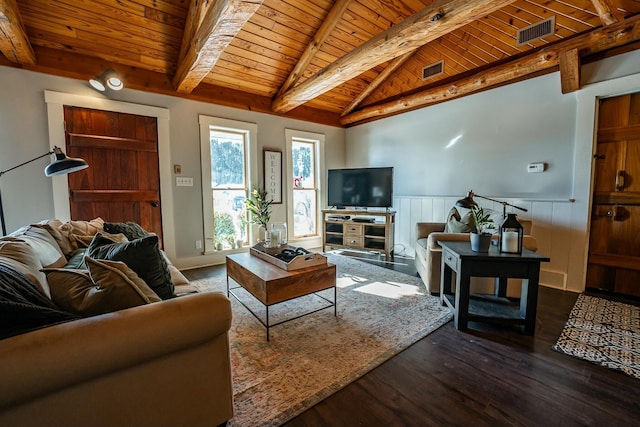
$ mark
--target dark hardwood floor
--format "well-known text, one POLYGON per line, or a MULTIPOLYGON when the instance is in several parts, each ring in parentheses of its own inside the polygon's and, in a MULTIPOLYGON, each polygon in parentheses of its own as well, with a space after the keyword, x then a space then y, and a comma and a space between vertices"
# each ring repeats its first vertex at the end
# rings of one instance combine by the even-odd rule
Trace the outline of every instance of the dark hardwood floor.
MULTIPOLYGON (((554 351, 550 347, 556 342, 578 294, 541 287, 538 304, 536 332, 534 337, 522 335, 514 328, 471 322, 468 332, 457 331, 450 322, 349 385, 285 424, 286 427, 309 426, 625 426, 640 425, 640 380, 554 351)), ((415 274, 411 259, 394 259, 393 265, 377 258, 368 262, 415 274)), ((213 274, 224 274, 224 265, 185 272, 188 278, 193 279, 213 274)))

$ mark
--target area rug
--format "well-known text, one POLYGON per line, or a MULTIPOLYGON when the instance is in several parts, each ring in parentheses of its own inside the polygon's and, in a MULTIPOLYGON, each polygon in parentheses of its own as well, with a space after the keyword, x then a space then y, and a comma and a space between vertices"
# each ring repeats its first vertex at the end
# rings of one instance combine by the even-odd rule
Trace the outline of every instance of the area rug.
POLYGON ((573 307, 568 320, 557 342, 552 348, 557 351, 615 370, 621 371, 626 374, 640 379, 640 307, 581 294, 573 307))
MULTIPOLYGON (((231 296, 233 317, 230 339, 235 414, 229 425, 239 427, 280 425, 347 385, 452 319, 451 311, 440 305, 438 298, 429 295, 421 279, 339 255, 328 254, 328 261, 337 265, 337 315, 329 308, 271 328, 270 341, 266 341, 265 328, 237 301, 231 296)), ((308 312, 327 304, 321 297, 311 295, 269 307, 270 324, 308 312)), ((202 291, 215 291, 226 292, 226 277, 197 280, 192 283, 202 291)), ((242 300, 264 320, 265 308, 244 291, 236 290, 242 300)), ((334 290, 322 291, 324 297, 333 300, 334 290)), ((231 287, 238 286, 232 280, 231 287)))

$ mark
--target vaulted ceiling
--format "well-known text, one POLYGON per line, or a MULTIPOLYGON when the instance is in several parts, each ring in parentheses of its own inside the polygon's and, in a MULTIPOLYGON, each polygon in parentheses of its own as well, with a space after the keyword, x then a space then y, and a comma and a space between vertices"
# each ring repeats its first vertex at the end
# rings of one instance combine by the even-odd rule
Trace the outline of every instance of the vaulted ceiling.
POLYGON ((126 87, 340 126, 349 126, 430 105, 559 69, 563 94, 580 89, 580 66, 588 60, 640 48, 640 1, 636 0, 334 0, 0 0, 0 64, 87 80, 111 67, 123 76, 126 87))

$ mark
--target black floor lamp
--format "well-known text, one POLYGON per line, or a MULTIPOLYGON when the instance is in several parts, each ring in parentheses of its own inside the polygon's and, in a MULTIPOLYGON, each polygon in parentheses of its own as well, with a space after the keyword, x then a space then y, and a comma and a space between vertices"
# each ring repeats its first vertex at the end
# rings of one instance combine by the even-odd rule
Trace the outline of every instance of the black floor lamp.
MULTIPOLYGON (((79 158, 71 158, 66 156, 59 147, 55 146, 53 150, 13 167, 3 171, 0 171, 0 178, 6 173, 21 167, 39 159, 55 153, 55 160, 46 167, 44 171, 46 176, 53 176, 66 174, 84 169, 88 167, 87 161, 79 158)), ((0 220, 2 227, 2 236, 6 235, 6 230, 4 213, 0 185, 0 220)))
POLYGON ((506 218, 506 207, 509 206, 518 209, 527 213, 527 209, 511 204, 507 202, 494 199, 476 194, 471 190, 467 194, 465 198, 461 199, 456 202, 456 206, 470 209, 474 206, 477 206, 477 204, 473 199, 474 196, 494 202, 499 203, 503 205, 503 218, 506 218))

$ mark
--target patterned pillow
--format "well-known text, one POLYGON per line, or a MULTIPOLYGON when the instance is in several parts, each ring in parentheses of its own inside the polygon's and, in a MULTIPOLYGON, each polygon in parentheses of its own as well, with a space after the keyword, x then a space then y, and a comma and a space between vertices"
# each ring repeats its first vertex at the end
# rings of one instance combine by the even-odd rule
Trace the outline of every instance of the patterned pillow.
POLYGON ((447 221, 445 227, 445 233, 468 233, 475 232, 475 225, 471 216, 470 212, 465 213, 465 214, 462 218, 456 207, 453 207, 450 211, 447 217, 447 221))

